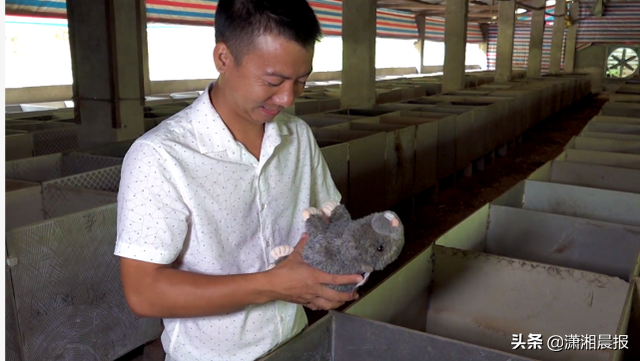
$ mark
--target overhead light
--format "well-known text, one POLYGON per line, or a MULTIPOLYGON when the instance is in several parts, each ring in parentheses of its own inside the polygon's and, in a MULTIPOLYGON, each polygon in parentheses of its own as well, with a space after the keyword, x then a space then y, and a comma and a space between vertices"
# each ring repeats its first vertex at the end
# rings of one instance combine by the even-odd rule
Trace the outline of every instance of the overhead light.
POLYGON ((520 8, 516 9, 515 13, 518 14, 522 14, 527 12, 527 10, 523 8, 520 8))
POLYGON ((546 2, 546 6, 551 6, 555 5, 556 1, 554 0, 549 0, 546 2))

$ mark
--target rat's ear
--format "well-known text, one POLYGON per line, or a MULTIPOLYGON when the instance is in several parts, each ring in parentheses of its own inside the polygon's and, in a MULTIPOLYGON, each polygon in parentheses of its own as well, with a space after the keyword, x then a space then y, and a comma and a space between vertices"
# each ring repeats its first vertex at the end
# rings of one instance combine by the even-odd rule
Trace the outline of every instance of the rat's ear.
POLYGON ((398 219, 393 213, 389 212, 385 212, 384 215, 384 217, 390 221, 392 227, 398 227, 399 225, 399 221, 398 219))

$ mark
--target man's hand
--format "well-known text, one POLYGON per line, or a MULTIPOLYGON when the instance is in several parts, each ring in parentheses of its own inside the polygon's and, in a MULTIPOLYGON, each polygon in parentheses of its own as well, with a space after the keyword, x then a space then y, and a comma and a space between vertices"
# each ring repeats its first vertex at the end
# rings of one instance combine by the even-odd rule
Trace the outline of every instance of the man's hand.
POLYGON ((155 264, 121 257, 121 276, 126 299, 132 311, 140 317, 163 317, 167 318, 190 317, 200 317, 223 314, 239 311, 249 305, 262 304, 276 300, 281 300, 304 305, 312 310, 322 309, 327 310, 339 307, 345 302, 358 298, 354 294, 338 292, 329 288, 325 284, 346 284, 359 283, 363 278, 359 275, 329 275, 307 264, 302 257, 302 250, 307 240, 305 235, 288 258, 269 271, 248 274, 226 275, 206 275, 175 269, 168 265, 155 264))
POLYGON ((270 279, 278 283, 271 286, 277 293, 274 298, 293 303, 301 304, 313 310, 323 309, 328 310, 339 307, 346 302, 357 299, 357 293, 338 292, 326 286, 326 284, 340 285, 345 284, 354 284, 362 281, 362 275, 334 275, 323 272, 307 264, 302 257, 302 251, 309 237, 305 234, 288 257, 268 272, 272 274, 270 279))

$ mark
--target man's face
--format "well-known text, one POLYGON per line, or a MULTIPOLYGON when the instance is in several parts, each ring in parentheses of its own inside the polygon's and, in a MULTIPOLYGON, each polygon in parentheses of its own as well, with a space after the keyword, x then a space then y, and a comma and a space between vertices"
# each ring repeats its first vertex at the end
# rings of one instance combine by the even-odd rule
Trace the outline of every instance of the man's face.
POLYGON ((286 38, 275 35, 265 34, 255 40, 250 50, 245 53, 240 65, 231 60, 227 68, 224 80, 224 88, 231 103, 233 113, 243 119, 255 124, 261 124, 271 121, 281 110, 292 105, 295 99, 303 92, 305 84, 312 69, 313 48, 306 48, 286 38))

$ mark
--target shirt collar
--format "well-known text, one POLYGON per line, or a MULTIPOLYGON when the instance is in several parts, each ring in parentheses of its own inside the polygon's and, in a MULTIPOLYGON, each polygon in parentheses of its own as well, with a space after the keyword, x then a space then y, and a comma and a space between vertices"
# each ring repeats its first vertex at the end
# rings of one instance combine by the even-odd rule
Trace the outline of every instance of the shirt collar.
MULTIPOLYGON (((230 131, 212 104, 209 95, 210 91, 216 82, 212 82, 207 87, 203 93, 193 102, 190 114, 190 120, 193 125, 199 149, 202 154, 226 151, 231 153, 240 154, 240 145, 235 139, 230 131)), ((291 117, 287 114, 282 112, 276 116, 272 122, 266 123, 263 141, 263 147, 274 148, 281 142, 281 136, 288 135, 289 131, 285 123, 291 117)))

